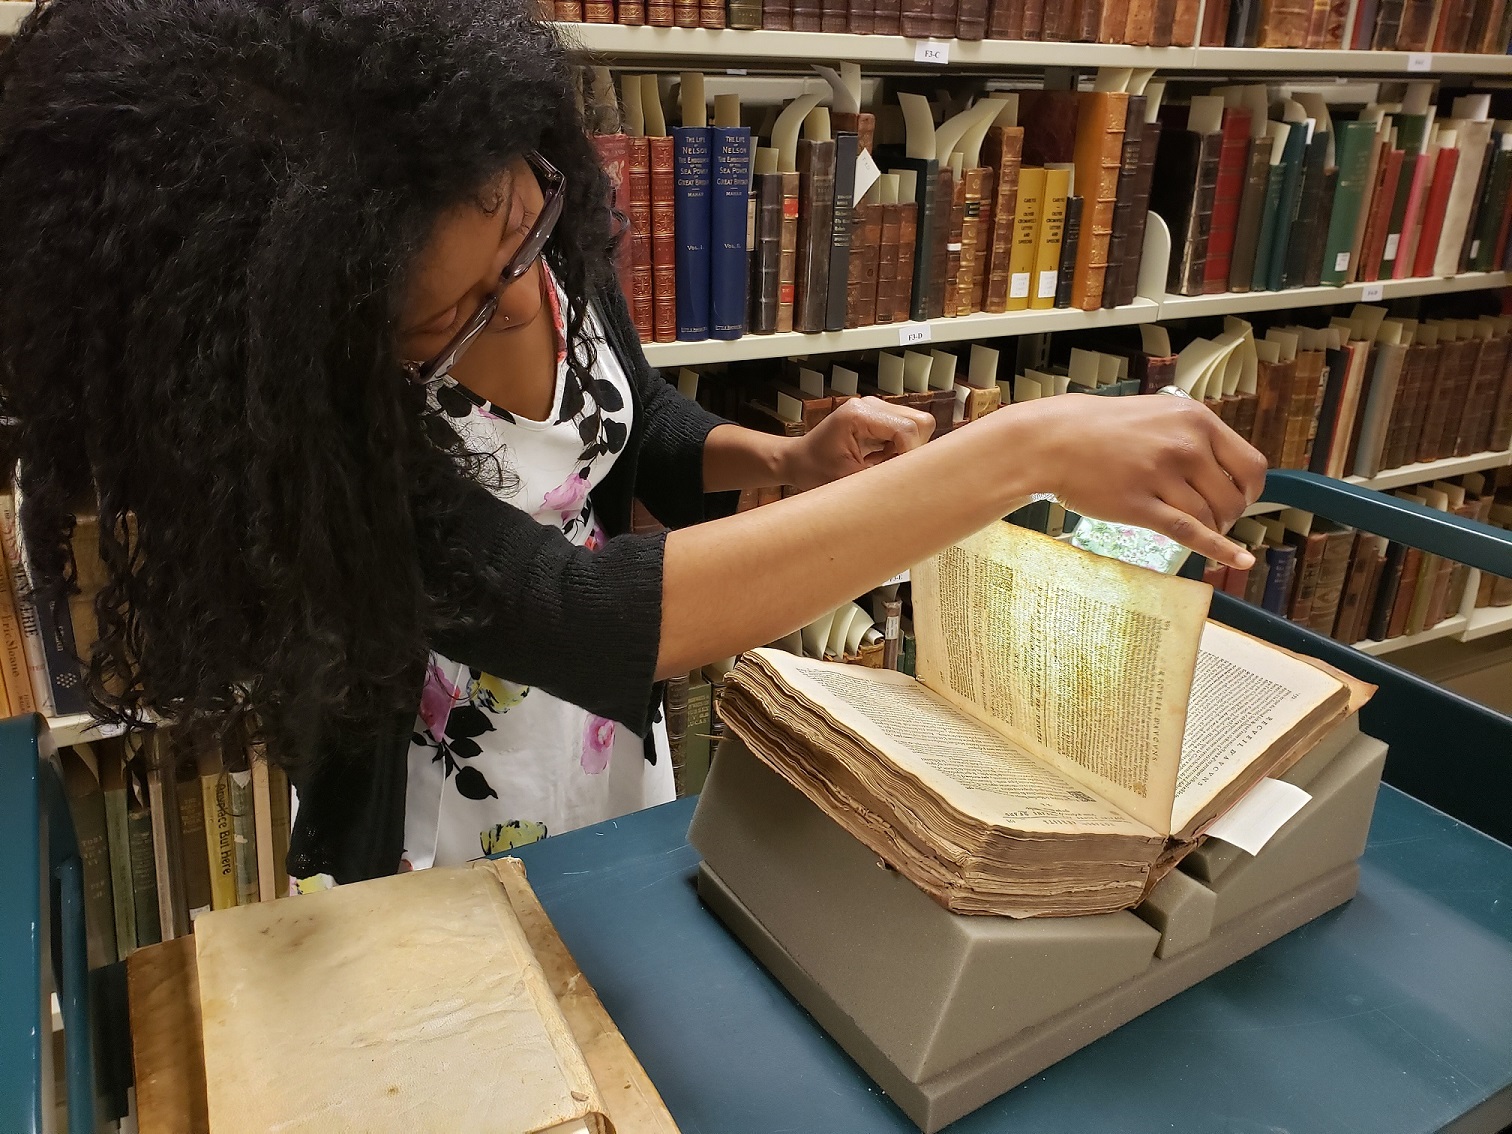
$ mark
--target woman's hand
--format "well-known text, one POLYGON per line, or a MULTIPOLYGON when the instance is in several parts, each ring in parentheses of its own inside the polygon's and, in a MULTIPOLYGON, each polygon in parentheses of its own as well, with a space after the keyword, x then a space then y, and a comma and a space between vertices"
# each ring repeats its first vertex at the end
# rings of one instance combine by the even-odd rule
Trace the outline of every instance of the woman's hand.
POLYGON ((1154 530, 1211 559, 1243 570, 1254 563, 1249 552, 1221 536, 1261 494, 1266 470, 1266 459, 1201 403, 1169 397, 1106 398, 1080 395, 1063 395, 1033 403, 1045 428, 1038 450, 1045 467, 1046 487, 1071 510, 1109 521, 1129 523, 1154 530))
POLYGON ((918 447, 929 439, 935 423, 931 414, 885 402, 872 396, 844 401, 811 431, 791 444, 783 454, 781 473, 783 483, 802 489, 812 488, 846 476, 918 447))

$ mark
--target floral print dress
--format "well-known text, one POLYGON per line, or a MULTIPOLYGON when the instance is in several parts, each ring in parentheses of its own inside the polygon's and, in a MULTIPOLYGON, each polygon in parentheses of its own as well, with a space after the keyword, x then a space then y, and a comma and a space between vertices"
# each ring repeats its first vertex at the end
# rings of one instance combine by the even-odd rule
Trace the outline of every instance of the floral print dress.
MULTIPOLYGON (((455 864, 673 799, 674 788, 663 724, 656 725, 656 762, 648 761, 643 741, 628 729, 533 688, 516 684, 432 653, 409 754, 404 869, 455 864)), ((560 345, 553 408, 545 421, 528 420, 496 407, 447 378, 435 383, 428 394, 472 451, 497 458, 505 474, 499 496, 544 524, 558 526, 573 543, 593 549, 605 540, 588 495, 609 472, 626 443, 634 414, 629 383, 591 310, 586 334, 595 341, 594 376, 588 390, 570 374, 560 345)), ((561 345, 564 340, 560 287, 551 279, 546 288, 561 345)))

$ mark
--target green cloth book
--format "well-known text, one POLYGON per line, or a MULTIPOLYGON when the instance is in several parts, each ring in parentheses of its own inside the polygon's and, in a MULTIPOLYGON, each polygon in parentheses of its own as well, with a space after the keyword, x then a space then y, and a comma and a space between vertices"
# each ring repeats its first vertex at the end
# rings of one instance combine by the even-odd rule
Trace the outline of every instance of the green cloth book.
POLYGON ((1270 290, 1270 268, 1273 258, 1276 231, 1280 212, 1283 184, 1287 175, 1287 164, 1282 160, 1270 166, 1265 193, 1261 224, 1257 242, 1251 286, 1255 290, 1270 290))
POLYGON ((1310 131, 1305 123, 1294 123, 1286 141, 1282 164, 1284 171, 1277 211, 1267 279, 1267 289, 1273 291, 1281 290, 1288 259, 1289 246, 1301 201, 1302 180, 1306 161, 1310 131))
POLYGON ((1356 224, 1368 190, 1369 166, 1376 129, 1372 122, 1353 121, 1336 124, 1336 158, 1339 172, 1326 241, 1321 283, 1341 287, 1348 277, 1350 256, 1356 224))

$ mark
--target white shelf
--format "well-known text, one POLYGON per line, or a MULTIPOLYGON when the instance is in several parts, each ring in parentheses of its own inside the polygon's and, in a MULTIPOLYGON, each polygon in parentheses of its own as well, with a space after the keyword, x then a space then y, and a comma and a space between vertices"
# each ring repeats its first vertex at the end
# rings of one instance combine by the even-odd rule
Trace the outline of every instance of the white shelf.
POLYGON ((1279 291, 1261 291, 1193 296, 1167 295, 1159 302, 1160 319, 1170 319, 1349 303, 1386 301, 1394 298, 1428 294, 1442 294, 1505 287, 1508 283, 1507 272, 1470 272, 1448 277, 1417 277, 1371 283, 1357 283, 1341 286, 1312 286, 1279 291))
POLYGON ((1433 627, 1417 634, 1403 635, 1381 641, 1367 640, 1356 643, 1354 647, 1364 653, 1374 656, 1390 653, 1407 647, 1445 638, 1457 637, 1467 629, 1468 619, 1462 615, 1456 615, 1445 619, 1433 627))
MULTIPOLYGON (((1448 73, 1489 75, 1512 74, 1512 57, 1488 55, 1218 48, 1144 47, 1110 44, 993 40, 971 41, 948 39, 948 65, 970 68, 1019 67, 1036 70, 1051 67, 1095 68, 1100 67, 1158 68, 1167 71, 1276 72, 1303 74, 1369 74, 1448 73)), ((729 29, 627 27, 615 24, 557 23, 567 43, 589 53, 621 60, 721 60, 741 66, 749 62, 806 71, 811 60, 843 59, 857 62, 930 67, 940 65, 915 63, 916 40, 898 36, 838 34, 729 29)))
POLYGON ((54 743, 60 748, 76 744, 96 741, 121 735, 124 730, 120 725, 99 723, 87 714, 75 714, 67 716, 48 718, 47 723, 54 743))
POLYGON ((1512 606, 1474 609, 1468 616, 1468 623, 1461 640, 1468 642, 1507 631, 1512 631, 1512 606))
POLYGON ((1153 301, 1140 298, 1123 307, 1086 312, 1074 309, 1033 310, 994 314, 985 313, 919 322, 914 321, 811 334, 788 332, 766 335, 746 335, 738 339, 643 344, 644 355, 652 367, 661 368, 754 359, 781 358, 988 338, 1154 322, 1160 308, 1153 301), (923 328, 929 337, 909 339, 923 328))

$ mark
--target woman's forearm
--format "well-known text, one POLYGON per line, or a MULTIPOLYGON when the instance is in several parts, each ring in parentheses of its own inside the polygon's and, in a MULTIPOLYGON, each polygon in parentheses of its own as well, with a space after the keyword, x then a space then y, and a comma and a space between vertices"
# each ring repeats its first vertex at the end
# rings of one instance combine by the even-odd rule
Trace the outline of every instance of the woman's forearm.
POLYGON ((783 485, 785 459, 794 439, 749 429, 733 424, 721 424, 710 431, 705 441, 703 463, 704 491, 710 493, 783 485))

